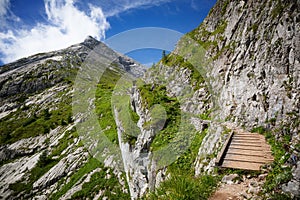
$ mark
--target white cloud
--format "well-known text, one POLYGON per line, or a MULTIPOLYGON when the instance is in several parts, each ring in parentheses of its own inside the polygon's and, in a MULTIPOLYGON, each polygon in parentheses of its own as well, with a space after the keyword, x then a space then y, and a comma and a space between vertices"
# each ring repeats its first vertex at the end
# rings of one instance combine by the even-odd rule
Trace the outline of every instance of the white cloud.
POLYGON ((8 20, 13 21, 20 21, 20 19, 11 12, 10 7, 10 0, 0 0, 0 30, 1 30, 7 27, 7 22, 8 20))
MULTIPOLYGON (((161 4, 177 0, 108 0, 94 1, 93 4, 88 4, 88 11, 83 11, 76 7, 74 3, 82 3, 75 0, 44 0, 47 19, 46 18, 47 23, 39 23, 29 29, 27 28, 17 28, 14 26, 13 28, 5 27, 5 31, 2 31, 1 24, 4 25, 7 20, 20 21, 20 20, 10 9, 10 0, 0 0, 0 60, 5 63, 11 62, 17 59, 38 53, 61 49, 83 41, 88 34, 100 40, 105 38, 105 32, 110 26, 106 19, 108 17, 115 16, 123 12, 134 9, 146 8, 161 5, 161 4)), ((17 27, 29 27, 25 25, 17 27)))
POLYGON ((168 2, 175 1, 173 0, 104 0, 100 1, 100 4, 103 9, 106 16, 109 17, 114 16, 126 11, 137 8, 148 7, 157 6, 168 2))
POLYGON ((0 16, 1 18, 5 16, 8 10, 10 5, 10 1, 8 0, 0 0, 0 16))
MULTIPOLYGON (((105 31, 110 27, 100 7, 93 6, 91 3, 89 6, 89 12, 80 11, 74 4, 74 0, 45 0, 45 9, 49 24, 40 23, 30 29, 18 29, 13 31, 9 30, 5 32, 0 33, 0 51, 3 55, 0 59, 5 63, 13 61, 19 58, 31 55, 37 53, 60 49, 82 41, 86 38, 87 34, 99 39, 103 39, 105 36, 105 31)), ((9 3, 9 0, 1 0, 9 3)))

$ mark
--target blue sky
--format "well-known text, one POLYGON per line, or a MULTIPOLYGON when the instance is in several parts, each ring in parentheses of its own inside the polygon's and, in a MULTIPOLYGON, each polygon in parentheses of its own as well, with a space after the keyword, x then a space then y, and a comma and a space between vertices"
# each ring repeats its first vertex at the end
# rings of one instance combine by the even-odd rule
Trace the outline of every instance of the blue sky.
MULTIPOLYGON (((197 27, 204 19, 213 5, 215 4, 216 0, 92 0, 88 1, 70 0, 0 0, 0 64, 7 63, 23 57, 37 53, 60 49, 81 42, 89 35, 103 41, 108 38, 127 30, 145 27, 159 27, 171 29, 182 33, 186 33, 197 27)), ((148 64, 158 61, 161 56, 161 50, 146 49, 132 52, 127 54, 144 64, 148 64)))

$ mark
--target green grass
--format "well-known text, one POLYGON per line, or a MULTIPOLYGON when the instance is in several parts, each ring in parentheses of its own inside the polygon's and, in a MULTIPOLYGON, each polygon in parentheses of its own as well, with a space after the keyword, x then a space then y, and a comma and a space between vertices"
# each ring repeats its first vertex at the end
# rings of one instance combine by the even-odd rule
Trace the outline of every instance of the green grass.
POLYGON ((114 118, 112 110, 112 96, 114 89, 115 86, 120 77, 120 74, 111 70, 107 69, 103 74, 99 83, 97 86, 96 94, 95 95, 96 99, 95 103, 96 109, 96 114, 98 115, 99 119, 98 121, 100 125, 102 130, 106 129, 105 130, 104 133, 108 138, 110 141, 116 144, 118 143, 117 129, 114 118))
POLYGON ((190 176, 178 175, 169 179, 162 183, 158 189, 153 193, 151 193, 147 199, 171 200, 203 200, 208 199, 211 194, 216 188, 218 179, 215 177, 208 175, 204 175, 198 178, 194 178, 190 176))
MULTIPOLYGON (((86 164, 85 164, 76 172, 70 177, 70 181, 68 183, 64 184, 62 188, 57 192, 53 194, 50 196, 50 200, 56 200, 60 198, 62 196, 70 189, 84 176, 94 170, 94 169, 103 167, 103 164, 96 159, 94 158, 90 158, 86 164)), ((61 180, 58 182, 60 186, 61 185, 62 185, 65 180, 61 180)))
POLYGON ((269 172, 264 185, 263 188, 264 193, 272 193, 273 196, 280 199, 282 197, 286 197, 289 195, 285 194, 281 195, 280 192, 280 185, 288 182, 292 177, 291 168, 289 167, 283 167, 283 166, 291 155, 285 150, 285 146, 289 145, 289 140, 291 139, 287 136, 288 137, 283 137, 281 141, 276 140, 274 135, 272 131, 267 130, 262 127, 257 127, 252 130, 252 132, 257 132, 264 135, 271 146, 272 153, 274 157, 274 162, 271 164, 272 168, 270 172, 269 172))
POLYGON ((163 112, 157 116, 157 120, 153 120, 150 122, 146 122, 144 125, 145 128, 158 125, 162 120, 166 120, 162 128, 162 130, 157 133, 151 145, 152 150, 156 150, 169 143, 174 137, 178 130, 179 125, 181 120, 180 118, 181 114, 179 102, 176 98, 171 98, 167 96, 166 86, 155 86, 152 90, 152 85, 144 85, 139 88, 142 96, 144 105, 149 109, 156 104, 160 104, 164 109, 164 111, 162 110, 158 109, 152 113, 152 118, 159 113, 163 112), (166 119, 161 119, 165 111, 166 116, 165 115, 166 119))
MULTIPOLYGON (((79 180, 94 170, 98 168, 100 169, 100 172, 97 172, 91 176, 91 178, 89 182, 83 184, 82 190, 75 193, 72 197, 72 199, 80 199, 89 197, 91 198, 95 195, 99 193, 99 191, 104 190, 104 196, 106 196, 110 199, 130 199, 129 194, 122 191, 122 187, 119 182, 117 177, 112 173, 112 169, 106 168, 100 161, 96 159, 91 157, 81 168, 70 177, 70 181, 64 185, 64 180, 59 180, 59 185, 62 185, 61 189, 57 192, 51 195, 49 199, 52 200, 56 200, 63 196, 66 192, 72 188, 79 180), (108 170, 111 177, 107 180, 105 177, 108 170)), ((121 176, 125 179, 124 175, 121 176)), ((129 192, 128 188, 127 189, 129 192)))
POLYGON ((205 120, 211 120, 211 116, 210 115, 212 112, 212 110, 206 110, 206 112, 200 114, 199 117, 200 119, 205 120))
POLYGON ((172 164, 168 168, 171 178, 162 183, 159 188, 149 194, 145 199, 168 199, 181 200, 189 199, 193 200, 200 199, 198 200, 208 199, 209 197, 216 188, 219 178, 218 176, 203 175, 197 178, 194 177, 194 169, 193 165, 197 156, 200 145, 207 132, 203 131, 201 134, 197 134, 191 144, 187 151, 183 154, 172 164))
POLYGON ((276 4, 271 13, 272 19, 274 19, 279 16, 280 16, 284 9, 284 7, 281 2, 281 0, 277 0, 276 4))
POLYGON ((50 112, 48 109, 44 110, 38 114, 40 108, 35 108, 37 109, 31 111, 31 115, 28 119, 27 113, 20 109, 15 112, 10 114, 4 118, 0 119, 0 144, 10 144, 15 142, 21 139, 27 138, 49 133, 50 129, 54 129, 58 126, 63 126, 71 122, 71 118, 72 114, 71 109, 71 98, 66 98, 61 102, 57 105, 57 109, 50 112))
POLYGON ((57 156, 62 157, 66 155, 62 155, 62 152, 66 149, 73 143, 74 143, 74 138, 78 138, 78 133, 76 131, 75 126, 73 129, 66 131, 65 135, 59 140, 59 144, 54 148, 51 155, 52 157, 57 156))
POLYGON ((191 79, 192 83, 194 83, 196 87, 195 89, 199 89, 199 85, 202 83, 206 82, 205 81, 203 77, 197 69, 190 63, 184 60, 184 58, 178 55, 172 54, 171 54, 162 59, 162 63, 167 66, 179 66, 183 68, 187 68, 187 69, 191 70, 191 79))
POLYGON ((230 0, 226 0, 228 1, 224 2, 224 4, 223 4, 221 12, 223 16, 225 14, 228 6, 230 2, 230 0))
POLYGON ((116 199, 114 200, 123 199, 130 199, 130 197, 129 193, 124 193, 122 190, 122 186, 119 184, 118 179, 112 172, 112 170, 107 168, 103 168, 100 172, 97 172, 92 175, 90 181, 83 184, 82 189, 74 194, 73 196, 72 194, 72 199, 82 199, 89 198, 91 199, 101 191, 105 191, 104 192, 101 196, 103 197, 107 197, 109 199, 116 199), (106 178, 106 172, 109 171, 110 178, 106 178))
MULTIPOLYGON (((28 107, 24 105, 25 100, 31 96, 29 95, 34 95, 38 93, 42 90, 45 90, 55 84, 63 82, 72 85, 75 79, 78 69, 76 66, 80 66, 81 62, 77 57, 73 56, 74 57, 66 58, 62 61, 48 60, 44 63, 38 65, 40 70, 36 71, 31 71, 27 74, 27 78, 23 81, 27 83, 35 82, 37 78, 43 76, 48 77, 50 74, 49 69, 54 78, 51 83, 45 81, 43 87, 37 91, 31 91, 29 94, 25 93, 18 94, 14 96, 21 105, 23 104, 23 108, 19 108, 16 112, 10 114, 0 120, 0 144, 10 144, 24 138, 34 137, 39 135, 48 133, 50 130, 55 128, 60 125, 66 125, 72 121, 71 102, 71 97, 64 97, 58 105, 50 105, 58 108, 50 112, 47 108, 43 111, 38 105, 32 110, 32 106, 28 107), (29 118, 28 116, 28 112, 30 112, 29 118), (48 113, 45 113, 46 109, 48 113)), ((56 97, 58 98, 67 93, 67 91, 56 93, 56 97)))
POLYGON ((30 174, 28 180, 25 180, 23 179, 15 183, 9 185, 9 188, 15 192, 13 192, 15 195, 23 191, 27 192, 25 193, 28 194, 29 194, 32 189, 33 185, 34 182, 36 181, 43 175, 48 171, 56 164, 58 163, 58 160, 55 160, 50 157, 52 156, 47 156, 47 152, 45 150, 40 157, 40 158, 37 164, 30 172, 30 174))
POLYGON ((130 116, 134 123, 137 124, 137 122, 138 122, 140 118, 138 114, 131 109, 130 104, 128 110, 129 110, 130 116))

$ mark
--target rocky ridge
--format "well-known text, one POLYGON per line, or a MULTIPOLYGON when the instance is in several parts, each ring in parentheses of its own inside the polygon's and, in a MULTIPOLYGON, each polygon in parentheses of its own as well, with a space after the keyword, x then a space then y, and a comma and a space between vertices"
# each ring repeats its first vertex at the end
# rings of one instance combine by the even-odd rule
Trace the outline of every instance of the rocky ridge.
POLYGON ((76 124, 81 120, 72 115, 71 103, 73 92, 73 82, 77 72, 91 51, 96 51, 101 54, 117 58, 113 62, 113 66, 118 70, 125 70, 129 73, 138 76, 142 75, 145 68, 131 59, 114 52, 105 45, 89 36, 84 42, 59 51, 38 54, 1 67, 0 81, 1 117, 1 136, 0 159, 1 183, 0 190, 1 198, 5 199, 20 198, 56 199, 61 198, 68 199, 75 195, 94 179, 93 176, 104 175, 108 181, 117 181, 109 190, 105 189, 108 183, 102 183, 102 189, 97 190, 97 196, 103 197, 111 190, 126 196, 128 192, 125 179, 121 177, 121 173, 113 174, 113 170, 97 161, 93 158, 85 147, 76 131, 76 124), (61 196, 60 190, 66 191, 65 195, 61 196))
MULTIPOLYGON (((299 133, 299 95, 300 88, 299 75, 299 1, 239 1, 219 0, 201 25, 179 41, 175 51, 168 55, 144 74, 143 68, 130 59, 113 52, 103 44, 91 38, 82 43, 60 51, 36 55, 2 67, 0 76, 1 121, 5 126, 1 134, 0 161, 1 181, 0 190, 3 198, 38 198, 42 199, 103 198, 136 199, 140 198, 191 199, 206 199, 215 188, 218 177, 215 166, 216 156, 231 129, 227 124, 265 134, 272 146, 275 162, 263 169, 264 183, 259 185, 259 192, 253 192, 257 198, 275 198, 281 196, 298 199, 300 182, 299 175, 300 164, 299 133), (112 143, 119 145, 125 173, 115 169, 114 159, 104 152, 99 152, 103 157, 107 156, 103 164, 90 156, 91 150, 97 146, 97 136, 91 136, 92 143, 84 147, 84 138, 77 133, 75 126, 85 119, 81 115, 71 116, 72 78, 90 53, 96 46, 104 57, 111 58, 118 57, 99 86, 95 98, 89 100, 96 111, 99 120, 112 143), (122 85, 127 87, 121 93, 115 89, 116 77, 122 76, 122 70, 132 75, 144 76, 133 83, 130 79, 122 85), (107 96, 121 96, 120 105, 107 105, 103 108, 103 102, 111 102, 111 97, 107 96), (199 61, 197 48, 205 58, 203 64, 199 61), (165 156, 175 159, 170 162, 158 158, 165 156)), ((257 186, 250 189, 257 190, 257 186)))

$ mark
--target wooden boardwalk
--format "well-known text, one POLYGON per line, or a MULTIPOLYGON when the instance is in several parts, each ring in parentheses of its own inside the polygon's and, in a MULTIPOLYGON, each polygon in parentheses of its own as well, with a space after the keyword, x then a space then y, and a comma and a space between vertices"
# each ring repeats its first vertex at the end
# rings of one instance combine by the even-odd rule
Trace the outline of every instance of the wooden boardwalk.
POLYGON ((216 165, 225 168, 229 168, 249 170, 260 170, 260 167, 266 164, 273 162, 274 159, 271 153, 270 146, 266 142, 264 136, 257 133, 246 132, 240 129, 234 128, 224 144, 222 149, 218 156, 216 161, 216 165))

